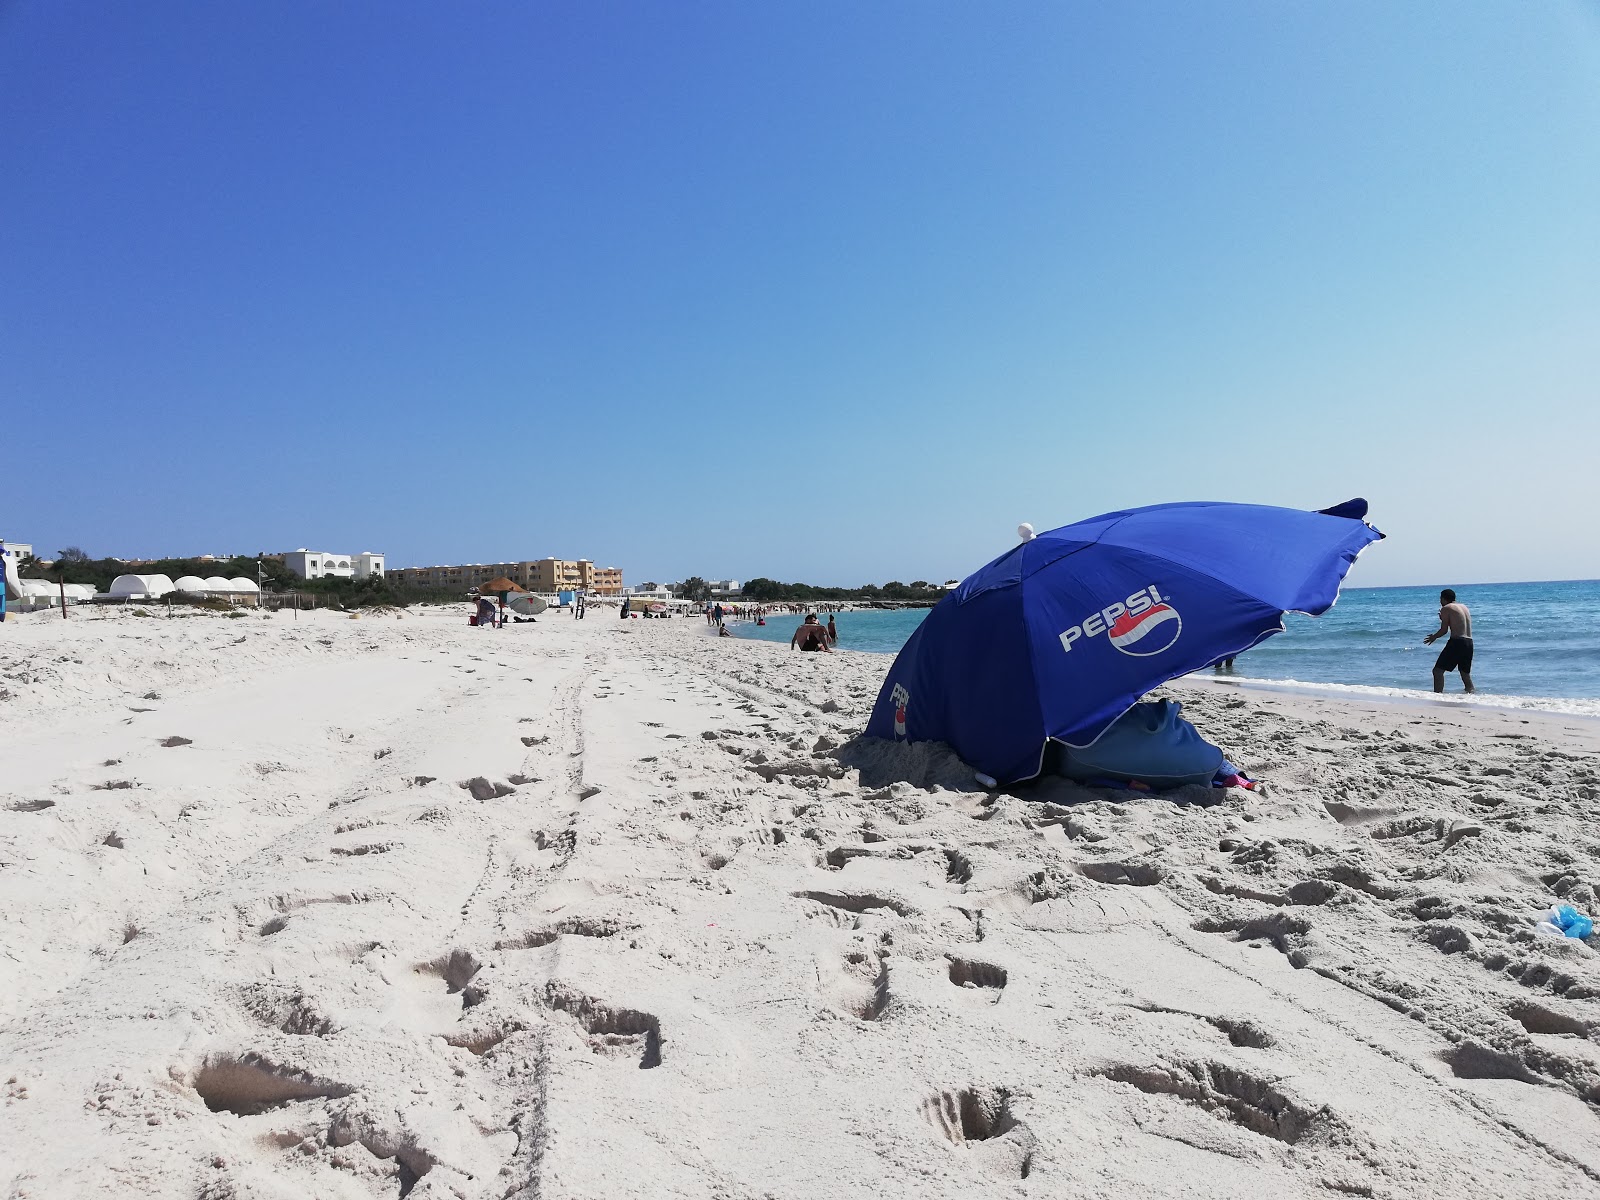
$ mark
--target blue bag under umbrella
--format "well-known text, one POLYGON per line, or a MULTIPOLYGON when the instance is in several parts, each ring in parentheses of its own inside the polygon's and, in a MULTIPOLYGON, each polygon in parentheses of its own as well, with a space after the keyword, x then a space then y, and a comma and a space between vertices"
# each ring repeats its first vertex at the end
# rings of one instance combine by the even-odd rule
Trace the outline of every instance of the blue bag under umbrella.
POLYGON ((1038 775, 1047 740, 1078 748, 1090 746, 1123 713, 1154 687, 1246 649, 1281 629, 1285 611, 1318 615, 1334 605, 1343 576, 1362 549, 1384 536, 1364 521, 1367 505, 1358 499, 1320 513, 1258 505, 1203 502, 1160 505, 1109 513, 1038 535, 981 568, 937 605, 903 648, 887 675, 866 730, 868 736, 912 741, 943 740, 975 768, 1003 783, 1038 775))
POLYGON ((1209 786, 1225 762, 1223 751, 1203 739, 1193 726, 1181 717, 1181 705, 1173 700, 1138 703, 1116 719, 1090 747, 1063 749, 1059 773, 1078 782, 1138 782, 1156 789, 1172 789, 1188 784, 1209 786))

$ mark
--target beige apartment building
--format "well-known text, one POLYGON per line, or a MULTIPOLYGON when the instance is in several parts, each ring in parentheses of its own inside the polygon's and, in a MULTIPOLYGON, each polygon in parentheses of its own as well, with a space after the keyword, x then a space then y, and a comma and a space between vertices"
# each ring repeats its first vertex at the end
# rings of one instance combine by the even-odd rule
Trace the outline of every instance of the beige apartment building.
POLYGON ((563 560, 548 558, 529 561, 390 569, 387 576, 391 581, 412 586, 469 589, 504 576, 530 592, 551 593, 570 590, 599 595, 621 595, 623 591, 623 571, 616 567, 596 567, 591 560, 563 560))

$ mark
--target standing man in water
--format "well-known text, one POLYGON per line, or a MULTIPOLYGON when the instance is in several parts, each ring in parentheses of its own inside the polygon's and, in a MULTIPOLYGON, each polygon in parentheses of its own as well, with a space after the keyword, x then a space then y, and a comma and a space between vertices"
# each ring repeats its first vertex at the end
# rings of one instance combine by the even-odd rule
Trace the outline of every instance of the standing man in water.
POLYGON ((1465 693, 1473 693, 1475 689, 1471 677, 1474 648, 1470 612, 1467 606, 1457 601, 1453 589, 1443 589, 1440 594, 1440 628, 1423 640, 1427 645, 1448 634, 1446 645, 1439 655, 1433 667, 1433 691, 1439 693, 1444 692, 1444 674, 1452 670, 1459 670, 1465 693))

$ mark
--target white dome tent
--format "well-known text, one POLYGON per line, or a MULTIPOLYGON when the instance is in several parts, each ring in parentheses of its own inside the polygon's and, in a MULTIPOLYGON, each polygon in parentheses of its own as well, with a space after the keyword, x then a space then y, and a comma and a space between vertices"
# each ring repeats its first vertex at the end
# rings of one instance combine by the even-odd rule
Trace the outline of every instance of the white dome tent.
POLYGON ((49 580, 23 578, 18 581, 21 594, 20 610, 34 610, 57 606, 60 601, 57 583, 49 580))
POLYGON ((115 598, 126 600, 141 600, 158 599, 176 590, 174 583, 169 577, 163 574, 148 575, 124 574, 116 577, 112 583, 109 595, 115 598))

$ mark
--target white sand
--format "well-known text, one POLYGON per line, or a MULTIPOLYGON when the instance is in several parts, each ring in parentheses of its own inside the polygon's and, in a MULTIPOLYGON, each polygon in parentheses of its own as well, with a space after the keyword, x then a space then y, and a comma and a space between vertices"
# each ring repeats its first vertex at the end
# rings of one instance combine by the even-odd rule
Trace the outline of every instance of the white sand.
POLYGON ((699 622, 620 622, 599 612, 494 631, 470 629, 464 615, 26 619, 0 628, 0 1078, 0 1186, 13 1197, 665 1197, 1590 1196, 1600 1193, 1600 966, 1583 942, 1533 938, 1532 917, 1560 895, 1588 910, 1599 885, 1594 726, 1570 719, 1182 689, 1191 718, 1272 789, 1205 808, 1149 798, 1116 805, 1062 783, 995 797, 973 790, 961 765, 937 750, 844 745, 862 725, 887 659, 796 654, 770 644, 710 639, 699 622))

